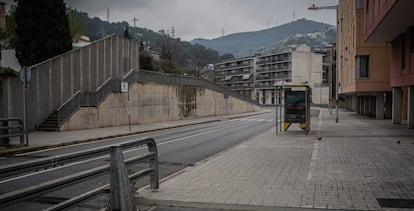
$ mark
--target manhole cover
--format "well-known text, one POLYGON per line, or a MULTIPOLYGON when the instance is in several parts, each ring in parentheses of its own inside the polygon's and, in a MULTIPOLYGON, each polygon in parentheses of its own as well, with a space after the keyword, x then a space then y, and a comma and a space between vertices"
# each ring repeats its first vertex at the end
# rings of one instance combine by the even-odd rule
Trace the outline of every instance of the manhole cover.
POLYGON ((414 199, 393 199, 377 198, 377 200, 381 207, 392 208, 414 208, 414 199))

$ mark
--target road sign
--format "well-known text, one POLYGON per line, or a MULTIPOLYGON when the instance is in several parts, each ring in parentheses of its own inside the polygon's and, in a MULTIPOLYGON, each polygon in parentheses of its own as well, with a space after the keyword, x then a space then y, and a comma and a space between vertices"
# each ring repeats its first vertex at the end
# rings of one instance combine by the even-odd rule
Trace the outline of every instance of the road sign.
POLYGON ((126 81, 122 81, 121 84, 121 92, 128 92, 128 82, 126 81))
POLYGON ((20 71, 20 78, 22 82, 26 82, 27 83, 31 78, 31 71, 29 67, 25 66, 23 66, 20 71))
POLYGON ((273 84, 274 86, 279 85, 285 85, 286 83, 286 81, 285 80, 275 79, 273 84))

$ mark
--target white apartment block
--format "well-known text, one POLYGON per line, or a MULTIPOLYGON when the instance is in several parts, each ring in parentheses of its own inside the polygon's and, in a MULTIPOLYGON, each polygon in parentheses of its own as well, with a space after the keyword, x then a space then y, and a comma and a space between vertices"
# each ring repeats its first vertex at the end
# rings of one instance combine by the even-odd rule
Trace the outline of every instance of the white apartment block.
POLYGON ((312 90, 312 103, 327 105, 329 101, 328 70, 327 65, 323 63, 324 54, 320 52, 313 52, 309 46, 299 46, 294 49, 288 51, 270 54, 231 60, 215 64, 216 78, 216 82, 230 89, 238 92, 259 101, 263 105, 274 105, 276 101, 274 82, 277 80, 292 84, 306 84, 310 86, 312 90))

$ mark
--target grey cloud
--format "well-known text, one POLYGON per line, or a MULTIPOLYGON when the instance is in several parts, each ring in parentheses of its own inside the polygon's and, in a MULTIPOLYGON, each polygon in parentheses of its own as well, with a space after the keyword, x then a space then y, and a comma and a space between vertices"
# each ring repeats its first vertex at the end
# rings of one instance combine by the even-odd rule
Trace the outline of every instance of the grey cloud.
POLYGON ((137 26, 144 27, 157 31, 161 29, 167 29, 174 26, 176 31, 176 35, 185 40, 189 40, 200 37, 205 38, 212 38, 220 36, 223 27, 226 34, 238 32, 258 30, 286 23, 293 20, 293 11, 295 11, 296 19, 305 18, 327 23, 335 24, 335 11, 310 11, 306 9, 312 4, 321 5, 333 5, 337 4, 338 0, 231 0, 115 0, 65 0, 66 4, 81 11, 86 12, 92 17, 96 16, 106 20, 106 12, 109 7, 110 11, 110 21, 127 21, 132 25, 132 18, 138 18, 137 26))

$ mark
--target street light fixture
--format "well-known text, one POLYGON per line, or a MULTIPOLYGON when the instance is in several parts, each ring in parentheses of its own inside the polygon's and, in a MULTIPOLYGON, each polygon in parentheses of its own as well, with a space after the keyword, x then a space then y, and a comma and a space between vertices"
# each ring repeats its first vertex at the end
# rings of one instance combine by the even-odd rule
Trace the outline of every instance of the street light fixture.
MULTIPOLYGON (((336 26, 337 30, 336 43, 336 54, 338 57, 338 45, 339 47, 338 38, 338 5, 330 6, 322 6, 318 7, 313 4, 312 6, 308 7, 308 10, 313 10, 328 9, 332 9, 336 10, 336 26)), ((339 103, 338 96, 339 89, 338 64, 338 59, 336 59, 336 85, 335 83, 336 89, 335 95, 336 105, 336 123, 338 123, 338 118, 339 114, 338 109, 338 101, 339 103)))

